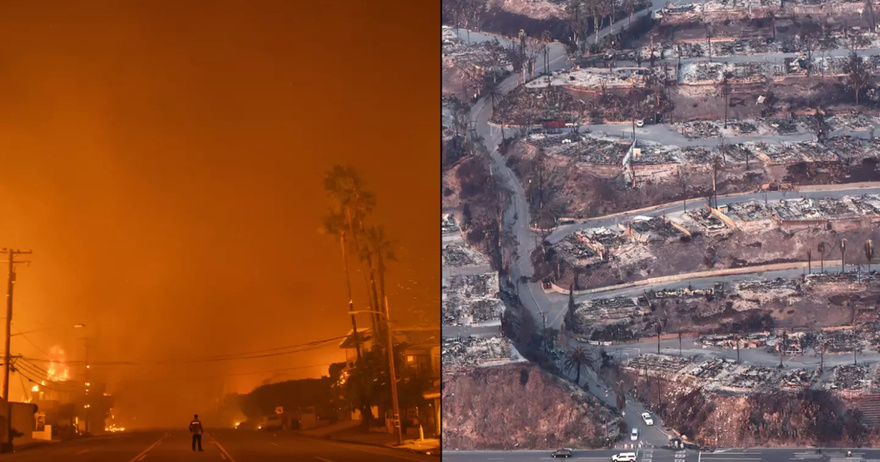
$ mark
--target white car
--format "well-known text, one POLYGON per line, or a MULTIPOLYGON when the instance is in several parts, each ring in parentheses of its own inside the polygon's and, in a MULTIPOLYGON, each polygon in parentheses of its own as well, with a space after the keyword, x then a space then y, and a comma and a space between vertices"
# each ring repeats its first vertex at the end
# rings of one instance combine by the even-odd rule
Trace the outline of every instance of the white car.
POLYGON ((631 434, 631 441, 638 441, 639 437, 639 432, 637 428, 633 428, 631 434))
POLYGON ((636 462, 636 453, 632 452, 622 453, 616 454, 612 456, 612 462, 636 462))
POLYGON ((651 426, 654 424, 651 415, 647 412, 643 412, 641 416, 646 425, 651 426))

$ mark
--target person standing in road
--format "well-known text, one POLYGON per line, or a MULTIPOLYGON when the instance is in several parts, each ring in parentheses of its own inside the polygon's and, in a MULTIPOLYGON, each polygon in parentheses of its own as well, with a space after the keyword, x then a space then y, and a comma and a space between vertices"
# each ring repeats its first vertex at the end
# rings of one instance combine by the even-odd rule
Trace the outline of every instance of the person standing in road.
POLYGON ((196 452, 196 446, 198 442, 198 451, 203 451, 201 441, 201 437, 203 430, 202 424, 199 419, 197 414, 195 414, 193 419, 190 424, 189 429, 192 435, 192 450, 196 452))

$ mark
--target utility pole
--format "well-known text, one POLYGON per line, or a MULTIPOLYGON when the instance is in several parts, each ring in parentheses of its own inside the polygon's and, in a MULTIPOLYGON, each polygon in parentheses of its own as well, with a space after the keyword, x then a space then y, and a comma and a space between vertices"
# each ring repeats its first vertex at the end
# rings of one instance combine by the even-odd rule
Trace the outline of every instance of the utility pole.
POLYGON ((21 254, 31 254, 33 251, 25 251, 4 248, 0 253, 5 253, 8 257, 7 303, 6 324, 5 352, 4 363, 3 392, 3 397, 6 401, 6 421, 4 427, 4 433, 3 448, 11 451, 12 447, 11 418, 11 404, 9 394, 9 377, 11 357, 10 345, 11 343, 11 323, 13 311, 13 291, 15 279, 15 272, 14 267, 15 263, 30 263, 23 261, 15 261, 15 256, 21 254))
POLYGON ((389 365, 389 373, 392 397, 393 413, 393 424, 396 430, 398 446, 402 445, 402 431, 399 419, 400 419, 399 405, 398 401, 397 382, 394 359, 393 346, 387 296, 384 296, 384 312, 386 323, 386 330, 385 328, 387 346, 387 350, 389 365))
POLYGON ((91 385, 89 377, 90 366, 89 361, 89 347, 88 338, 84 338, 85 362, 85 371, 84 375, 85 395, 85 429, 84 433, 89 436, 90 432, 90 409, 91 401, 89 398, 90 385, 91 385))

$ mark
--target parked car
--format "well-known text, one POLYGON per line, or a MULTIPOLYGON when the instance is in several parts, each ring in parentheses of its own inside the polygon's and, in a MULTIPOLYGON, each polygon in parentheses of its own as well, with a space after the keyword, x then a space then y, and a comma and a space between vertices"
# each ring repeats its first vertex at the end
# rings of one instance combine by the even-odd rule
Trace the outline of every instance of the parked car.
POLYGON ((612 462, 636 462, 636 452, 627 452, 623 453, 616 454, 612 456, 612 462))
POLYGON ((649 412, 645 412, 643 413, 642 414, 642 418, 646 425, 650 426, 654 425, 652 417, 649 412))
POLYGON ((638 441, 639 437, 639 431, 637 428, 633 428, 631 434, 631 441, 638 441))
POLYGON ((558 457, 568 458, 572 457, 572 449, 566 448, 562 448, 564 449, 559 449, 553 452, 551 455, 552 458, 560 458, 558 457))

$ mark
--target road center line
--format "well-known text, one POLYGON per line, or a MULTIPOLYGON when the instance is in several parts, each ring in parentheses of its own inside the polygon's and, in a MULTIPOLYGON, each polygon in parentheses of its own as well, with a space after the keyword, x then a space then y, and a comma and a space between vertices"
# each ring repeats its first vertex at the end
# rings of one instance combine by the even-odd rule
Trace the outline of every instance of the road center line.
POLYGON ((76 455, 80 455, 88 452, 92 449, 85 449, 76 453, 76 455))
POLYGON ((231 462, 236 462, 235 460, 221 444, 212 436, 210 436, 211 440, 212 443, 218 447, 222 453, 231 462))
POLYGON ((134 457, 128 462, 133 462, 142 460, 151 450, 157 446, 164 440, 167 435, 163 436, 146 449, 134 457))
POLYGON ((323 462, 334 462, 334 461, 327 459, 321 457, 315 456, 315 458, 323 462))

